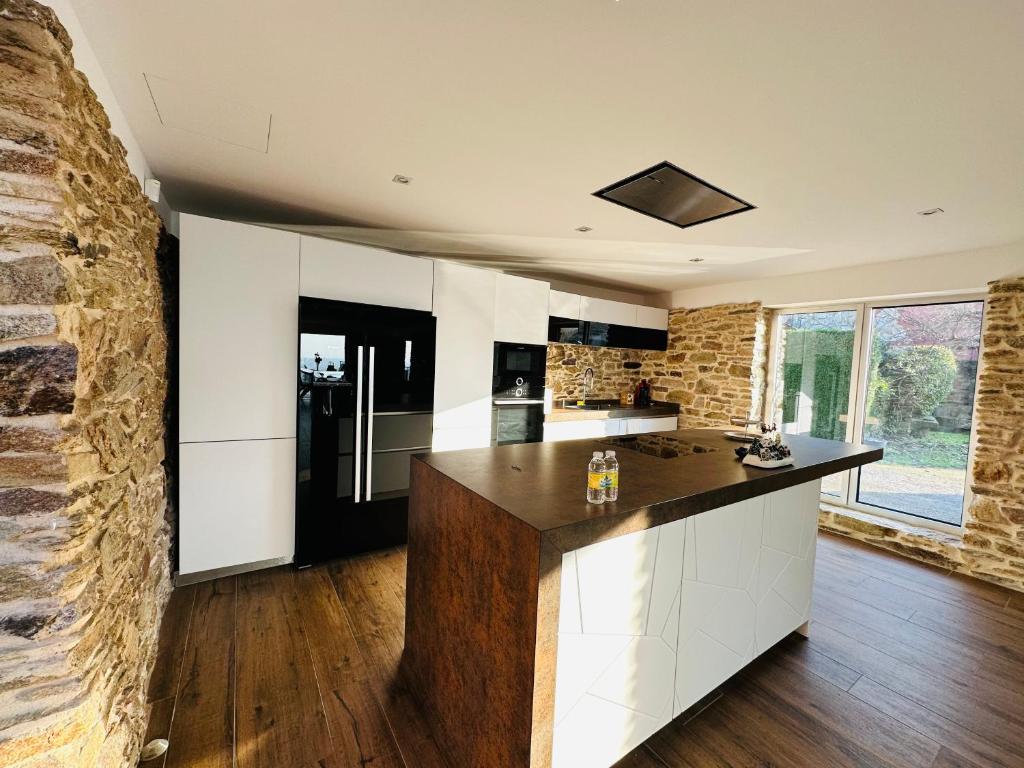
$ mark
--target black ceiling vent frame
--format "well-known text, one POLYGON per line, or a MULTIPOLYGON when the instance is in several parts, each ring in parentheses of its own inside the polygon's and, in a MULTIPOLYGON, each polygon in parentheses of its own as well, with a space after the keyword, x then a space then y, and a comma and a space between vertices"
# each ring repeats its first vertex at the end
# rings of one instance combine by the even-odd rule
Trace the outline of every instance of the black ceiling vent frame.
POLYGON ((681 228, 686 228, 699 224, 754 209, 755 206, 689 173, 667 160, 652 167, 607 186, 593 193, 598 197, 681 228))

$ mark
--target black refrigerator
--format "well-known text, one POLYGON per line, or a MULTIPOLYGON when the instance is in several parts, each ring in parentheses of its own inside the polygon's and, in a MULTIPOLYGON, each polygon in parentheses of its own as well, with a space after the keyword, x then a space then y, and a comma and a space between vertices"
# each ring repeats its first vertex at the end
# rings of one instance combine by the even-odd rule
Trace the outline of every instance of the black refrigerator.
POLYGON ((298 419, 296 506, 296 564, 301 567, 325 560, 400 544, 406 541, 410 456, 430 450, 432 435, 436 319, 428 312, 301 297, 299 305, 298 419))

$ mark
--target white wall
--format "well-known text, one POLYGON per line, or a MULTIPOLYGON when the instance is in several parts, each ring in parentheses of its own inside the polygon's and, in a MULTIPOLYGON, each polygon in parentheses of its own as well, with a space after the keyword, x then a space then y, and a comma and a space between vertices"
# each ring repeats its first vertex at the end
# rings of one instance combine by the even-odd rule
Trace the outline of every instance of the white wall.
MULTIPOLYGON (((112 133, 120 139, 126 150, 128 166, 143 188, 147 178, 151 178, 153 174, 104 73, 70 0, 46 0, 45 4, 52 9, 72 40, 72 54, 76 68, 85 75, 110 121, 112 133)), ((171 209, 163 196, 156 207, 168 230, 173 234, 178 234, 177 215, 171 209)))
POLYGON ((670 294, 670 306, 692 308, 732 302, 758 301, 773 307, 922 295, 967 293, 984 290, 989 281, 1007 277, 1024 275, 1024 240, 1003 246, 895 261, 865 264, 853 267, 677 290, 670 294))

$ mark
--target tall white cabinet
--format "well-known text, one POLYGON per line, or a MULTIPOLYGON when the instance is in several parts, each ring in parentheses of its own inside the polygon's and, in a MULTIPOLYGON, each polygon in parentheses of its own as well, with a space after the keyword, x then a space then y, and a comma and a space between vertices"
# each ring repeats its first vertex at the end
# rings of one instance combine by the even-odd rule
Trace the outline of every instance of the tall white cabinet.
POLYGON ((491 400, 496 273, 437 260, 434 264, 434 313, 437 317, 433 449, 444 450, 485 447, 490 444, 491 400))
POLYGON ((292 233, 184 214, 180 217, 179 426, 180 453, 179 570, 183 576, 249 563, 289 559, 294 551, 295 404, 300 235, 292 233))

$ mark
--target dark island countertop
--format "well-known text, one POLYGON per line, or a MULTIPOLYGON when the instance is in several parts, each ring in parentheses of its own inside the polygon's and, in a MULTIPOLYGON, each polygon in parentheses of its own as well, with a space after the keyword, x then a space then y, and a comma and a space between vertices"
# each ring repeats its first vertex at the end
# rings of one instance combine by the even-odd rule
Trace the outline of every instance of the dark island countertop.
POLYGON ((598 400, 592 400, 588 403, 598 406, 593 408, 579 408, 568 406, 566 400, 556 405, 545 417, 545 421, 552 422, 593 420, 604 420, 628 418, 653 418, 677 416, 679 412, 679 404, 656 401, 645 407, 627 406, 620 406, 618 401, 598 400))
POLYGON ((415 457, 539 532, 562 551, 570 551, 596 541, 663 524, 708 510, 807 482, 883 458, 879 448, 807 437, 786 436, 795 460, 794 466, 769 470, 742 465, 733 452, 741 444, 727 439, 719 429, 694 429, 606 439, 521 444, 491 448, 427 454, 415 457), (586 470, 593 451, 615 450, 620 464, 620 492, 618 501, 595 506, 586 502, 586 470))

